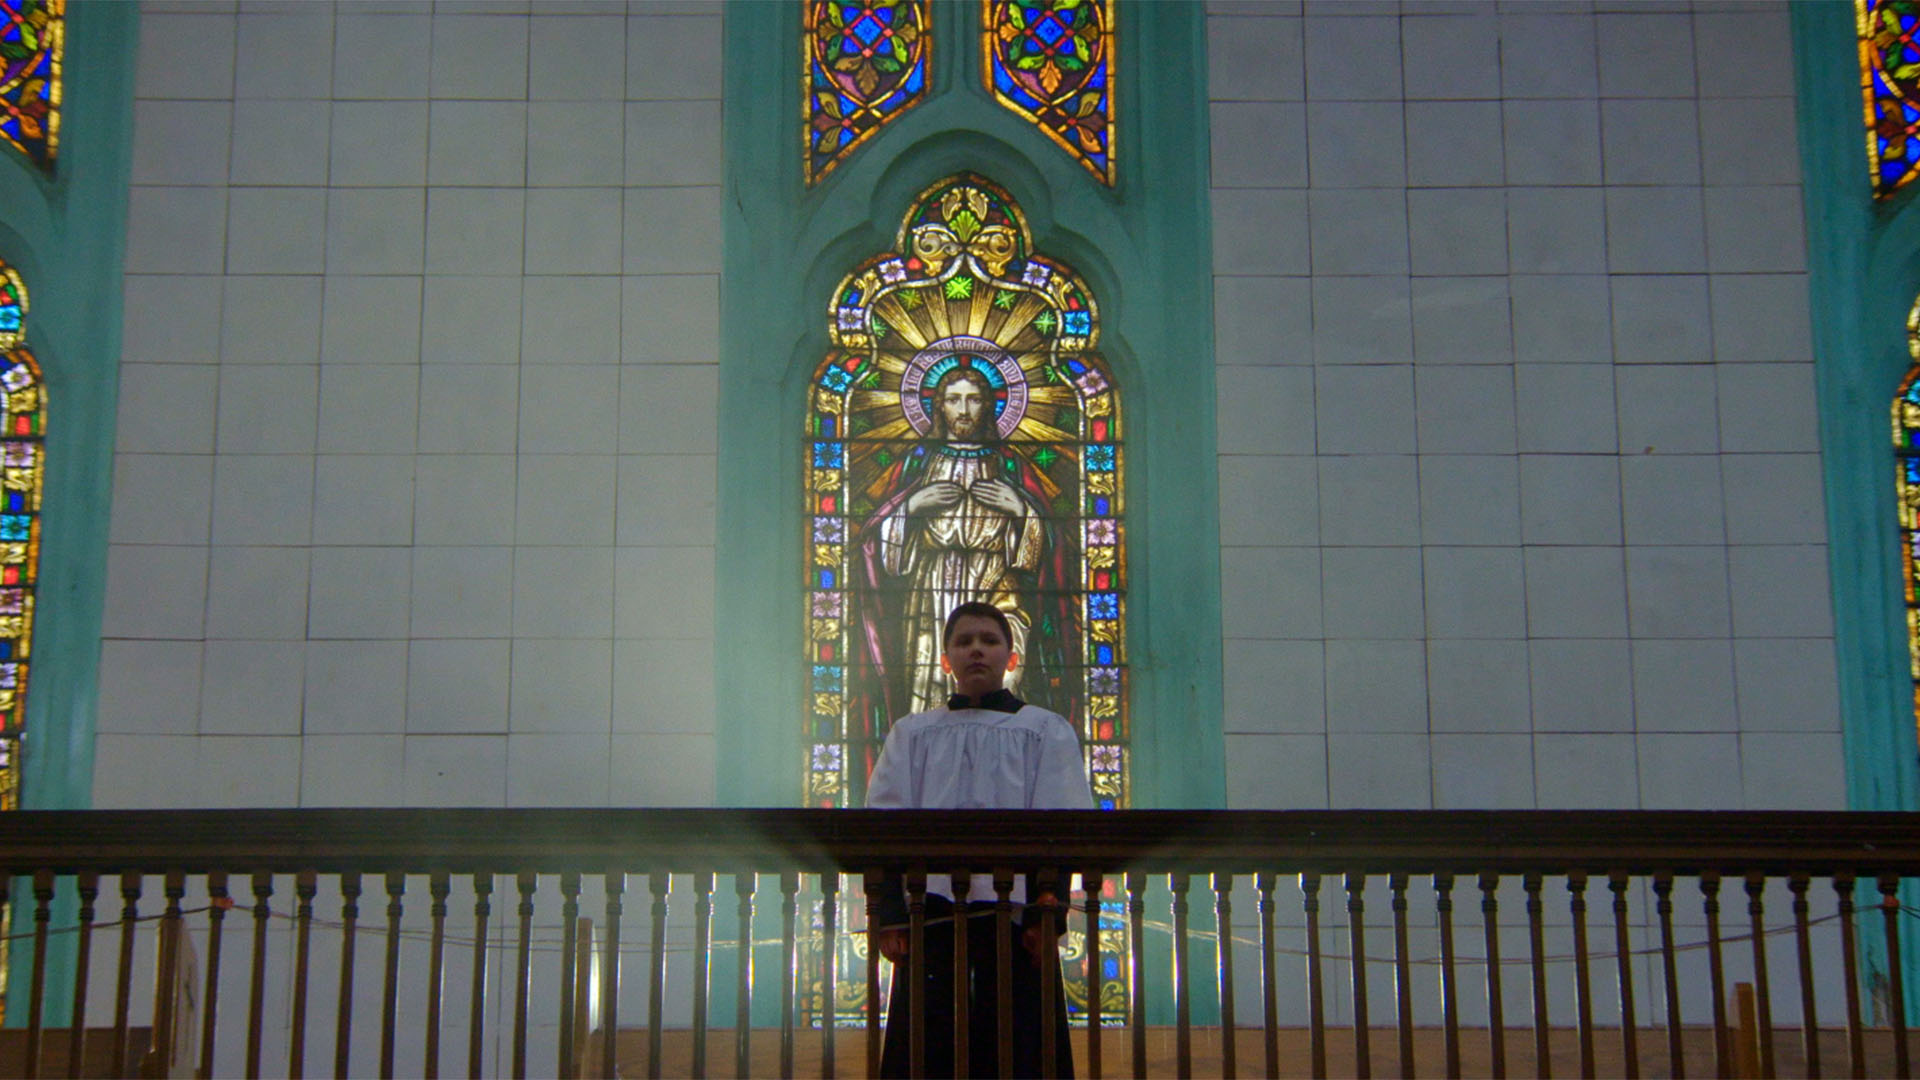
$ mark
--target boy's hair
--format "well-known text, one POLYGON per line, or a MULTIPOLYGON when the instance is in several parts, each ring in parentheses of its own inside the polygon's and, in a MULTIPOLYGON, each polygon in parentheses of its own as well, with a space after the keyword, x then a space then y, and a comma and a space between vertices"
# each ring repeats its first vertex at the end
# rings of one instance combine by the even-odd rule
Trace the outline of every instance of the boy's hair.
POLYGON ((997 624, 1005 640, 1011 645, 1013 639, 1009 621, 1003 611, 992 604, 980 601, 970 601, 956 606, 946 619, 943 632, 943 645, 951 641, 956 623, 962 618, 970 616, 990 619, 997 624))

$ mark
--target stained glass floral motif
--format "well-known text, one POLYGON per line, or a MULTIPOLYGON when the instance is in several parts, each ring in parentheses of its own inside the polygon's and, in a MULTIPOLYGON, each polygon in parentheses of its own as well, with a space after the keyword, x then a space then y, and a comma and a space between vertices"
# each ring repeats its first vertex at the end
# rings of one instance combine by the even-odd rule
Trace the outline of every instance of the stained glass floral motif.
POLYGON ((1867 147, 1875 196, 1886 198, 1920 172, 1920 44, 1915 43, 1915 33, 1920 27, 1920 3, 1915 0, 1855 0, 1867 147))
POLYGON ((1114 184, 1114 0, 981 0, 983 17, 982 42, 983 72, 987 89, 997 101, 1031 121, 1106 184, 1114 184))
POLYGON ((808 0, 805 8, 803 40, 805 147, 805 178, 809 185, 817 182, 887 124, 921 101, 926 91, 932 42, 929 0, 808 0))
POLYGON ((0 262, 0 421, 5 427, 0 433, 0 811, 18 807, 21 753, 40 540, 39 515, 44 477, 43 428, 45 402, 39 367, 25 344, 25 317, 29 307, 26 289, 17 271, 0 262))
POLYGON ((0 136, 44 170, 51 172, 56 154, 61 108, 65 0, 0 0, 0 136))
MULTIPOLYGON (((827 311, 830 348, 809 383, 804 485, 806 800, 813 807, 862 806, 868 775, 894 719, 943 704, 950 689, 938 666, 942 619, 959 601, 986 600, 1007 612, 1022 664, 1008 681, 1016 695, 1069 718, 1081 735, 1097 806, 1113 809, 1130 803, 1124 447, 1119 393, 1096 348, 1101 327, 1094 295, 1072 268, 1032 250, 1029 225, 1009 194, 980 176, 962 173, 923 191, 903 219, 894 250, 868 258, 841 282, 827 311)), ((1069 1002, 1086 1002, 1084 978, 1069 982, 1069 1002)), ((1100 989, 1104 999, 1125 1000, 1122 982, 1100 989)))

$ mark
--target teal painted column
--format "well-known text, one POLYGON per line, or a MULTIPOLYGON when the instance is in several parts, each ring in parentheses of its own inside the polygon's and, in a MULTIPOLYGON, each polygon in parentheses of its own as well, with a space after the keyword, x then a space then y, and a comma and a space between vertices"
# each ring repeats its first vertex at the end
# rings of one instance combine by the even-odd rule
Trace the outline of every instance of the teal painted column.
MULTIPOLYGON (((1905 339, 1905 318, 1920 287, 1920 216, 1909 192, 1883 207, 1872 200, 1864 131, 1856 34, 1851 4, 1791 5, 1808 255, 1811 322, 1827 516, 1837 666, 1850 807, 1862 810, 1918 809, 1915 720, 1893 485, 1890 406, 1897 384, 1911 363, 1905 339)), ((1861 932, 1863 991, 1883 981, 1889 960, 1883 938, 1870 926, 1861 932)), ((1900 961, 1907 985, 1920 985, 1920 950, 1909 934, 1900 961)), ((1867 912, 1879 897, 1865 882, 1857 899, 1867 912)), ((1908 995, 1908 1022, 1920 1022, 1920 996, 1908 995)))
MULTIPOLYGON (((50 181, 15 152, 0 152, 0 256, 20 270, 29 288, 28 345, 41 364, 47 392, 46 475, 42 512, 42 541, 28 689, 22 796, 25 809, 70 809, 90 806, 99 639, 104 598, 121 330, 121 304, 138 12, 135 4, 79 3, 69 6, 64 69, 65 85, 56 174, 50 181)), ((73 940, 55 938, 47 967, 46 1021, 64 1025, 71 1001, 73 940)), ((7 995, 7 1026, 26 1023, 32 942, 14 943, 7 995)), ((31 893, 24 883, 14 884, 14 933, 31 930, 31 893)), ((74 901, 70 891, 52 911, 55 927, 74 923, 74 901)))
POLYGON ((1029 217, 1036 249, 1074 265, 1094 289, 1103 311, 1102 351, 1117 375, 1128 420, 1129 637, 1135 806, 1214 807, 1224 805, 1218 528, 1204 11, 1196 4, 1126 4, 1120 8, 1118 187, 1109 191, 1025 121, 993 103, 979 84, 975 5, 935 5, 936 48, 929 96, 809 191, 801 179, 799 5, 731 6, 726 28, 725 235, 719 401, 717 593, 717 801, 730 805, 792 805, 800 800, 802 672, 800 456, 807 380, 825 348, 828 299, 843 274, 864 256, 891 248, 898 221, 914 195, 943 176, 968 168, 1005 185, 1029 217))

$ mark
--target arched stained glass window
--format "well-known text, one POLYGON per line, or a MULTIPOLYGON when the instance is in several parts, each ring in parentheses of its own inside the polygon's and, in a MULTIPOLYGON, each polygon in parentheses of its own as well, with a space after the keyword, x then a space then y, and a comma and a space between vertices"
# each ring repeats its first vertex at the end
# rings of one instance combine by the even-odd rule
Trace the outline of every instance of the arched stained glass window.
POLYGON ((1114 0, 983 0, 982 61, 986 88, 998 102, 1030 120, 1105 184, 1114 184, 1114 0))
POLYGON ((1920 29, 1920 4, 1912 0, 1855 0, 1867 144, 1874 195, 1886 198, 1920 172, 1920 46, 1915 43, 1915 32, 1920 29))
POLYGON ((927 86, 932 39, 929 0, 807 0, 804 16, 803 38, 805 147, 804 162, 806 183, 815 184, 879 130, 923 99, 927 86))
POLYGON ((65 0, 0 0, 0 136, 44 170, 51 172, 56 155, 61 106, 65 0))
POLYGON ((1009 194, 981 177, 963 173, 932 186, 917 199, 901 223, 896 250, 871 257, 844 279, 830 305, 830 349, 811 380, 805 481, 808 609, 807 801, 819 807, 862 805, 867 774, 894 719, 943 704, 950 688, 938 665, 942 619, 959 602, 984 599, 1007 611, 1023 663, 1008 684, 1017 695, 1067 717, 1081 733, 1099 806, 1127 806, 1129 744, 1125 642, 1126 555, 1121 412, 1112 379, 1095 349, 1100 329, 1095 297, 1070 267, 1033 252, 1027 222, 1009 194))
POLYGON ((20 741, 23 733, 40 539, 39 519, 44 475, 43 431, 45 404, 40 369, 25 344, 25 317, 29 308, 26 288, 16 270, 0 262, 0 421, 5 427, 0 433, 0 811, 18 807, 21 764, 20 741))
MULTIPOLYGON (((1006 611, 1023 662, 1007 683, 1017 695, 1069 718, 1081 735, 1096 803, 1111 810, 1130 800, 1123 433, 1119 393, 1097 348, 1101 322, 1093 293, 1069 266, 1032 251, 1029 227, 1014 199, 987 179, 965 172, 932 185, 908 208, 893 250, 868 258, 842 281, 829 307, 830 348, 810 381, 803 498, 806 510, 806 799, 814 807, 861 806, 869 773, 894 719, 943 704, 950 689, 938 665, 942 620, 960 601, 986 600, 1006 611)), ((1125 928, 1117 917, 1103 922, 1110 950, 1099 992, 1108 1023, 1126 1016, 1125 928)), ((1076 1023, 1085 1015, 1088 987, 1073 951, 1084 946, 1075 930, 1068 935, 1066 997, 1076 1023)), ((865 986, 843 982, 833 1011, 850 1022, 862 1015, 865 986)), ((812 1023, 827 1011, 812 995, 803 1006, 812 1023)), ((840 943, 843 967, 857 968, 850 939, 840 943)), ((1107 880, 1108 912, 1118 911, 1117 879, 1107 880)))

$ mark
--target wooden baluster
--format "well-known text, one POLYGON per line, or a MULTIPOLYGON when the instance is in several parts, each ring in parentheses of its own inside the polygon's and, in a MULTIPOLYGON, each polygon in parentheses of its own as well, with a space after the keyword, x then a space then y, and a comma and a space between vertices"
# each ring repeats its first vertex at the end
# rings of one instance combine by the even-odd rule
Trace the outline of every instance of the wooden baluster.
POLYGON ((1494 1080, 1500 1080, 1506 1075, 1504 1012, 1500 958, 1497 891, 1499 883, 1499 874, 1483 873, 1478 876, 1477 884, 1482 894, 1481 906, 1483 914, 1487 990, 1489 1006, 1489 1071, 1494 1080))
MULTIPOLYGON (((712 892, 714 887, 714 876, 710 871, 695 874, 695 909, 694 994, 692 1006, 693 1038, 692 1075, 697 1080, 706 1076, 707 1060, 707 1038, 709 1022, 712 892)), ((876 1020, 872 1025, 873 1035, 870 1041, 873 1051, 870 1067, 877 1078, 878 1060, 877 1037, 878 1025, 876 1020)), ((870 959, 870 975, 877 964, 876 953, 870 959)), ((877 987, 877 979, 870 982, 870 987, 877 987)), ((869 898, 870 915, 873 901, 869 898)))
MULTIPOLYGON (((648 1027, 648 1075, 651 1080, 657 1080, 662 1074, 662 1038, 664 997, 666 988, 666 963, 665 938, 671 880, 670 873, 656 869, 649 876, 649 889, 651 898, 648 1027)), ((790 1067, 783 1070, 783 1075, 793 1075, 790 1067)))
POLYGON ((1904 1002, 1904 958, 1900 948, 1898 919, 1901 913, 1901 905, 1898 897, 1899 875, 1892 873, 1882 873, 1876 882, 1880 893, 1885 937, 1889 987, 1889 1012, 1895 1051, 1895 1075, 1902 1080, 1911 1076, 1910 1052, 1904 1002))
POLYGON ((1173 964, 1176 1031, 1176 1075, 1183 1080, 1191 1076, 1191 988, 1189 972, 1188 907, 1189 875, 1182 871, 1170 874, 1171 911, 1173 923, 1173 964))
POLYGON ((341 873, 342 913, 342 936, 336 1029, 335 1080, 345 1080, 350 1074, 350 1043, 353 1006, 353 984, 358 906, 357 902, 362 892, 361 876, 359 872, 350 871, 341 873))
POLYGON ((737 927, 740 955, 737 971, 735 1001, 736 1075, 743 1077, 751 1075, 750 1039, 751 1035, 751 1006, 753 975, 753 951, 752 922, 754 911, 754 893, 757 882, 754 872, 740 871, 735 874, 737 927))
POLYGON ((578 1052, 574 1037, 574 1015, 578 1005, 575 994, 578 973, 575 969, 579 927, 579 900, 581 889, 581 877, 578 871, 563 871, 560 876, 562 939, 559 982, 558 1076, 564 1080, 573 1080, 578 1052))
MULTIPOLYGON (((514 1029, 512 1039, 512 1075, 517 1080, 526 1076, 527 1040, 529 1013, 532 919, 535 911, 534 899, 538 881, 536 872, 522 871, 516 875, 516 885, 519 897, 517 908, 518 922, 518 940, 514 982, 515 990, 514 1029)), ((563 1031, 571 1028, 572 1017, 562 1020, 563 1031)))
POLYGON ((317 871, 305 870, 297 873, 295 881, 296 913, 295 965, 289 1051, 289 1076, 297 1080, 304 1075, 309 969, 313 901, 317 893, 317 871))
POLYGON ((1220 1014, 1222 1037, 1222 1076, 1231 1080, 1237 1072, 1236 1021, 1235 1011, 1231 893, 1234 879, 1231 874, 1215 873, 1213 877, 1215 905, 1220 1014))
POLYGON ((1127 896, 1127 907, 1129 922, 1129 966, 1128 989, 1132 1076, 1143 1077, 1147 1075, 1146 1026, 1146 972, 1144 950, 1144 923, 1146 875, 1139 872, 1127 872, 1124 880, 1127 896))
POLYGON ((908 990, 909 1060, 909 1075, 917 1080, 925 1075, 925 1010, 924 991, 925 969, 924 941, 926 885, 926 870, 917 866, 908 870, 905 876, 908 917, 909 945, 907 970, 903 973, 896 967, 894 974, 896 980, 905 979, 908 990))
POLYGON ((186 874, 183 870, 174 869, 166 872, 163 886, 166 903, 162 917, 157 945, 155 998, 152 1011, 153 1029, 150 1038, 150 1049, 143 1062, 142 1074, 147 1076, 162 1077, 171 1075, 174 1066, 176 1029, 175 1003, 178 983, 183 919, 181 904, 185 891, 186 874))
POLYGON ((1653 888, 1656 898, 1656 912, 1660 926, 1670 1075, 1677 1080, 1684 1080, 1686 1075, 1677 970, 1677 963, 1672 920, 1672 904, 1673 874, 1668 871, 1660 871, 1654 875, 1653 888))
MULTIPOLYGON (((600 985, 601 998, 600 1013, 602 1050, 601 1067, 607 1076, 616 1077, 620 1075, 618 1060, 618 1007, 621 972, 620 943, 625 874, 615 871, 606 873, 603 880, 605 899, 605 921, 601 962, 600 985)), ((738 1075, 745 1076, 749 1073, 743 1068, 738 1075)))
POLYGON ((1013 1075, 1012 965, 1013 935, 1011 894, 1015 879, 1015 873, 1008 867, 995 867, 991 875, 996 901, 995 907, 997 1032, 996 1049, 999 1076, 1004 1080, 1009 1080, 1013 1075))
POLYGON ((1583 870, 1573 870, 1568 873, 1567 879, 1575 958, 1575 979, 1576 1011, 1581 1077, 1590 1080, 1595 1076, 1595 1055, 1590 960, 1588 946, 1586 888, 1589 874, 1583 870))
POLYGON ((1621 1024, 1622 1056, 1622 1074, 1625 1080, 1638 1080, 1639 1072, 1637 1041, 1637 1016, 1633 986, 1631 941, 1628 920, 1629 911, 1627 895, 1630 879, 1626 872, 1616 870, 1609 874, 1608 880, 1611 893, 1616 947, 1616 973, 1621 1024))
POLYGON ((1085 938, 1088 1030, 1087 1073, 1089 1080, 1102 1080, 1102 1059, 1101 1034, 1103 1030, 1102 995, 1104 980, 1100 924, 1104 878, 1098 871, 1082 874, 1086 924, 1085 938))
POLYGON ((1414 1058, 1412 995, 1406 892, 1407 875, 1399 873, 1389 874, 1390 906, 1394 927, 1395 948, 1396 1024, 1401 1075, 1410 1078, 1414 1076, 1415 1063, 1414 1058))
POLYGON ((401 933, 404 909, 405 873, 387 872, 384 881, 388 899, 384 961, 380 1063, 380 1077, 387 1080, 395 1075, 401 933))
MULTIPOLYGON (((485 1009, 487 994, 488 941, 490 929, 490 898, 493 887, 493 874, 476 872, 473 876, 474 904, 474 936, 472 946, 469 1018, 468 1073, 470 1080, 480 1080, 484 1073, 485 1027, 485 1009)), ((563 1030, 570 1030, 571 1025, 563 1018, 563 1030)))
MULTIPOLYGON (((86 1009, 91 961, 91 947, 100 875, 92 870, 77 874, 77 890, 79 895, 77 952, 75 963, 75 983, 69 1035, 67 1077, 79 1078, 85 1057, 86 1027, 86 1009)), ((202 1056, 201 1076, 211 1076, 211 1036, 214 1005, 216 1001, 214 975, 218 958, 219 922, 224 912, 217 903, 212 907, 209 955, 209 988, 205 1000, 207 1030, 208 1034, 202 1056)), ((225 873, 219 873, 220 897, 224 897, 225 873)), ((209 891, 211 896, 213 875, 209 875, 209 891)))
POLYGON ((1535 1074, 1545 1080, 1551 1076, 1549 1011, 1546 975, 1542 893, 1543 877, 1537 871, 1523 874, 1523 887, 1526 893, 1525 906, 1529 927, 1535 1062, 1535 1074))
POLYGON ((1864 1026, 1862 1021, 1855 924, 1855 877, 1851 872, 1841 871, 1833 876, 1842 941, 1841 950, 1847 1013, 1847 1031, 1849 1054, 1849 1075, 1856 1080, 1865 1078, 1864 1026))
POLYGON ((1448 871, 1434 874, 1434 883, 1441 952, 1440 980, 1446 1074, 1449 1080, 1456 1080, 1461 1074, 1458 1007, 1457 966, 1454 937, 1452 890, 1456 877, 1448 871))
POLYGON ((50 869, 40 869, 33 874, 33 892, 35 899, 33 918, 33 956, 30 988, 27 1044, 23 1075, 31 1079, 39 1077, 43 1035, 46 958, 52 901, 55 891, 55 877, 50 869))
MULTIPOLYGON (((134 936, 138 915, 138 902, 141 896, 142 876, 136 871, 121 874, 120 889, 123 901, 116 981, 114 1039, 111 1071, 114 1076, 130 1076, 128 1065, 128 1040, 134 936)), ((0 877, 0 888, 4 888, 9 882, 0 877)))
POLYGON ((1363 1080, 1371 1076, 1370 1049, 1370 1026, 1368 1008, 1364 914, 1365 874, 1350 872, 1344 876, 1349 921, 1351 980, 1355 1046, 1355 1075, 1363 1080))
POLYGON ((1263 1075, 1269 1080, 1278 1080, 1277 990, 1274 951, 1276 947, 1273 926, 1273 902, 1274 876, 1267 872, 1260 872, 1254 876, 1260 922, 1262 1009, 1262 1036, 1265 1068, 1263 1075))
POLYGON ((1763 900, 1766 879, 1764 873, 1754 871, 1746 875, 1745 888, 1749 901, 1750 930, 1754 969, 1761 1076, 1767 1080, 1774 1080, 1776 1067, 1773 1041, 1769 977, 1767 960, 1763 900))
POLYGON ((447 899, 450 893, 450 874, 445 871, 434 871, 429 876, 430 914, 430 940, 427 982, 427 1005, 423 1075, 430 1080, 436 1080, 439 1074, 440 1030, 442 1022, 445 924, 447 911, 447 899))
POLYGON ((593 922, 590 918, 578 918, 574 927, 575 948, 567 964, 572 972, 571 987, 575 1008, 567 1023, 571 1031, 572 1056, 569 1069, 577 1077, 586 1069, 587 1048, 591 1035, 589 1027, 591 1010, 587 1005, 592 989, 593 972, 596 966, 594 957, 593 922))
POLYGON ((1732 1068, 1731 1038, 1726 1009, 1725 986, 1721 950, 1718 891, 1721 881, 1719 872, 1710 870, 1702 873, 1699 880, 1708 935, 1707 943, 1713 1011, 1716 1075, 1730 1076, 1732 1068))
POLYGON ((1318 1078, 1327 1076, 1326 1056, 1327 1052, 1324 1010, 1324 992, 1319 919, 1321 876, 1318 872, 1301 873, 1300 880, 1303 893, 1306 933, 1311 1076, 1318 1078))
POLYGON ((249 993, 248 1031, 245 1074, 250 1080, 256 1080, 261 1074, 261 1065, 268 928, 273 880, 271 873, 255 872, 251 878, 251 890, 254 895, 251 963, 249 993))
POLYGON ((780 885, 782 898, 781 1009, 780 1075, 794 1077, 795 1005, 795 967, 797 959, 796 923, 799 874, 791 870, 781 872, 780 885))
MULTIPOLYGON (((863 890, 865 899, 867 1006, 866 1042, 867 1075, 870 1080, 878 1080, 881 1060, 881 1017, 880 953, 878 939, 882 928, 880 922, 880 893, 888 886, 885 871, 871 868, 863 876, 863 890)), ((700 997, 695 1000, 696 1015, 700 1007, 700 997)), ((700 1036, 696 1035, 696 1053, 700 1036)), ((701 1075, 696 1064, 695 1076, 701 1075)))
MULTIPOLYGON (((1040 938, 1038 957, 1041 981, 1039 1002, 1041 1042, 1040 1076, 1045 1080, 1053 1080, 1058 1074, 1058 1028, 1055 1022, 1062 1004, 1057 1000, 1060 991, 1055 907, 1050 903, 1040 905, 1038 923, 1040 938)), ((1043 896, 1058 897, 1058 870, 1044 866, 1035 874, 1035 892, 1043 896)))
POLYGON ((824 1004, 822 1020, 822 1078, 832 1080, 836 1077, 836 1056, 835 1033, 838 1026, 837 991, 837 942, 839 893, 839 874, 837 870, 821 874, 820 883, 822 894, 822 1000, 824 1004))
POLYGON ((1803 1046, 1806 1076, 1813 1079, 1822 1076, 1809 924, 1808 890, 1810 886, 1810 875, 1803 871, 1796 871, 1789 876, 1788 887, 1793 898, 1791 906, 1795 921, 1796 949, 1801 997, 1803 1046))
POLYGON ((952 874, 952 891, 955 902, 952 939, 953 991, 952 1030, 954 1034, 952 1057, 953 1076, 962 1077, 971 1075, 970 1048, 971 1013, 969 920, 967 908, 971 894, 972 876, 969 869, 959 869, 952 874))

